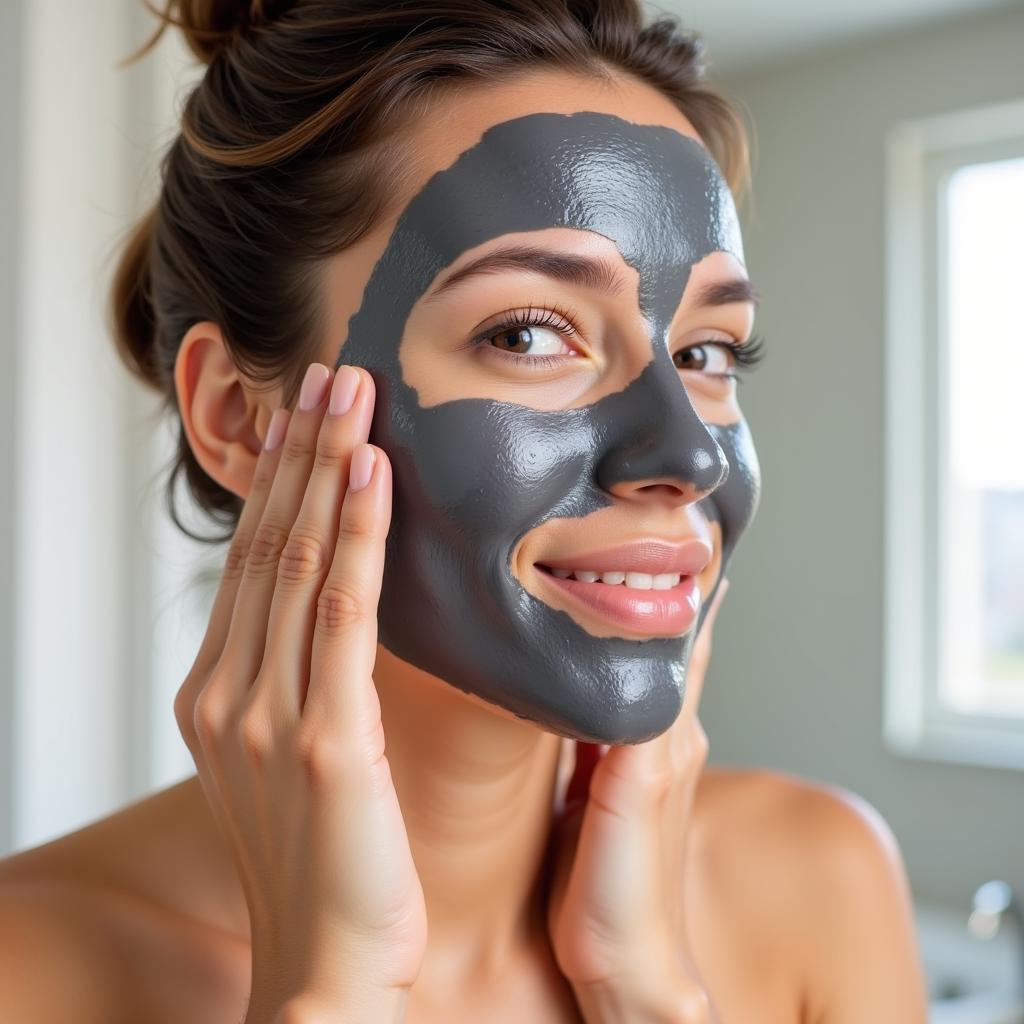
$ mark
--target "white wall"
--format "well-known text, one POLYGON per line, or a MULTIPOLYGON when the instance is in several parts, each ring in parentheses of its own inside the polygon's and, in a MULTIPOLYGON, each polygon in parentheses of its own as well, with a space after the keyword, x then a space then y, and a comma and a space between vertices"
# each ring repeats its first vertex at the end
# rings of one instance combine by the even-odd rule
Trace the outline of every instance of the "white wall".
POLYGON ((153 661, 162 639, 154 634, 154 594, 169 581, 152 568, 172 563, 148 556, 160 535, 154 532, 153 489, 146 490, 147 476, 167 443, 148 418, 154 403, 121 369, 104 323, 104 305, 121 233, 151 199, 161 142, 169 138, 171 78, 181 59, 173 44, 124 71, 114 66, 143 40, 154 24, 140 4, 123 0, 78 4, 57 0, 5 5, 5 17, 3 75, 14 82, 3 92, 5 128, 12 119, 15 163, 3 168, 3 224, 17 214, 15 231, 3 233, 2 261, 12 272, 0 308, 16 328, 5 333, 14 372, 3 382, 2 423, 14 446, 0 458, 13 458, 12 486, 0 504, 0 530, 13 571, 3 574, 0 612, 11 642, 2 644, 5 743, 0 805, 0 841, 5 849, 34 845, 93 820, 153 786, 170 770, 168 753, 152 740, 156 713, 173 718, 170 705, 155 709, 153 661))
MULTIPOLYGON (((7 849, 11 841, 11 816, 13 804, 13 730, 15 635, 14 621, 15 589, 13 577, 16 544, 14 538, 16 449, 12 444, 0 443, 0 611, 0 851, 7 849)), ((0 160, 0 360, 7 371, 0 374, 0 438, 14 438, 16 431, 15 396, 20 354, 17 342, 18 297, 17 277, 19 228, 18 171, 16 161, 7 156, 0 160)), ((13 1, 0 8, 0 139, 7 140, 7 154, 14 154, 21 129, 21 5, 13 1)))
POLYGON ((768 339, 766 359, 742 387, 742 400, 759 452, 765 487, 757 520, 736 555, 701 709, 713 763, 764 765, 847 786, 871 801, 895 829, 917 893, 966 908, 974 887, 990 877, 1003 877, 1024 893, 1024 778, 1016 771, 904 760, 887 751, 882 740, 884 478, 885 132, 898 120, 1024 96, 1024 9, 1019 8, 835 49, 744 78, 732 78, 728 87, 748 105, 758 132, 755 203, 743 220, 749 272, 765 296, 757 327, 768 339))

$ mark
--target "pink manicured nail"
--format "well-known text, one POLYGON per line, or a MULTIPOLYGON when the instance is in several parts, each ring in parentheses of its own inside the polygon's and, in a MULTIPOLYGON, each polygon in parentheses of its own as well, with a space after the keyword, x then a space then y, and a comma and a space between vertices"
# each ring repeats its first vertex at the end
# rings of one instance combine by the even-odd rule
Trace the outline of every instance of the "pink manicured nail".
POLYGON ((366 487, 371 478, 376 458, 374 448, 367 444, 363 444, 356 448, 353 454, 350 468, 349 489, 356 492, 366 487))
POLYGON ((299 403, 300 410, 305 411, 312 410, 322 401, 331 372, 322 364, 313 363, 306 372, 301 388, 299 403))
POLYGON ((360 381, 360 375, 353 367, 346 365, 338 369, 332 388, 329 406, 329 414, 339 416, 349 411, 354 402, 360 381))
POLYGON ((270 421, 265 438, 264 446, 266 450, 271 451, 277 448, 280 444, 285 434, 287 419, 287 410, 284 408, 278 408, 274 412, 270 421))

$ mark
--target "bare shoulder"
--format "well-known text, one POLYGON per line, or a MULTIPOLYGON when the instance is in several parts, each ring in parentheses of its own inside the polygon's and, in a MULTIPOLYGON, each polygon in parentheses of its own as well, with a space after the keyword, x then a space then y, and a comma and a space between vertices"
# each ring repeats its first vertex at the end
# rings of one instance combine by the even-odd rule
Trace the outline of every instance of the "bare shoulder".
POLYGON ((708 766, 698 786, 695 802, 695 820, 699 822, 698 841, 704 862, 716 865, 731 887, 749 897, 754 889, 763 895, 749 906, 763 906, 766 914, 776 914, 784 905, 787 919, 798 927, 814 923, 816 934, 821 935, 821 907, 813 898, 828 894, 831 907, 854 892, 858 900, 873 895, 896 896, 907 880, 897 841, 886 820, 872 804, 847 788, 772 769, 708 766))
POLYGON ((0 861, 0 883, 27 878, 47 878, 120 891, 124 896, 135 895, 142 902, 160 903, 189 913, 188 892, 204 888, 203 866, 217 861, 215 828, 203 801, 195 799, 198 788, 194 777, 145 796, 93 822, 50 841, 19 852, 0 861))
POLYGON ((859 1020, 923 1022, 925 1018, 925 985, 918 949, 909 881, 896 836, 880 812, 867 800, 847 788, 775 770, 710 766, 696 791, 695 820, 703 814, 698 843, 702 868, 747 929, 758 932, 785 962, 800 990, 800 1019, 825 1024, 859 1020))
POLYGON ((115 1003, 116 957, 112 946, 104 940, 103 930, 92 927, 96 906, 90 907, 87 895, 76 888, 23 879, 17 885, 7 882, 0 886, 0 1019, 32 1021, 36 1024, 58 1024, 71 1018, 86 1024, 120 1020, 115 1003))
POLYGON ((73 1014, 75 1021, 202 1020, 199 1008, 221 1007, 237 1016, 247 996, 247 952, 243 941, 231 936, 209 919, 210 891, 216 880, 209 865, 217 861, 193 809, 186 813, 185 791, 179 785, 152 795, 71 833, 0 860, 0 993, 0 1019, 66 1022, 73 1014), (16 1013, 3 1000, 16 998, 32 1001, 31 1012, 16 1013), (49 978, 42 989, 36 982, 49 978))
POLYGON ((873 846, 879 843, 890 848, 895 845, 894 836, 881 814, 866 800, 847 788, 769 768, 745 768, 714 765, 706 769, 699 783, 697 800, 703 799, 713 823, 728 818, 730 827, 745 821, 752 829, 747 838, 780 841, 807 838, 810 829, 815 838, 839 840, 837 852, 845 851, 849 841, 866 840, 873 846))

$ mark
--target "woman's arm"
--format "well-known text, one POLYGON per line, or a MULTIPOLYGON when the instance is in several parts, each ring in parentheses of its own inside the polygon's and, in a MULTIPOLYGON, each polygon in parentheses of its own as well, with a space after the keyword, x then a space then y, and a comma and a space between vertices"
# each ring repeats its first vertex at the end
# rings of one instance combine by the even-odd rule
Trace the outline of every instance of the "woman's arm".
POLYGON ((911 894, 905 867, 893 832, 877 810, 861 797, 839 787, 807 786, 799 803, 797 832, 813 841, 806 852, 808 899, 801 902, 800 954, 804 958, 806 982, 804 1024, 925 1024, 927 1016, 926 982, 919 952, 911 894))

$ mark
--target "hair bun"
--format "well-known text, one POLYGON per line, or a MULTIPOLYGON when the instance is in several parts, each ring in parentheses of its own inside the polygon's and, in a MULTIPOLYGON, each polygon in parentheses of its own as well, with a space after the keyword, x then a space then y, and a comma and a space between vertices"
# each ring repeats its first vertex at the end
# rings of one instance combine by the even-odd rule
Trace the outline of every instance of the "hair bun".
POLYGON ((158 10, 147 0, 142 0, 146 7, 161 19, 161 23, 155 34, 132 59, 136 59, 154 46, 169 24, 181 30, 190 49, 200 61, 210 65, 235 40, 246 35, 251 28, 271 22, 289 6, 294 0, 167 0, 164 10, 158 10))

